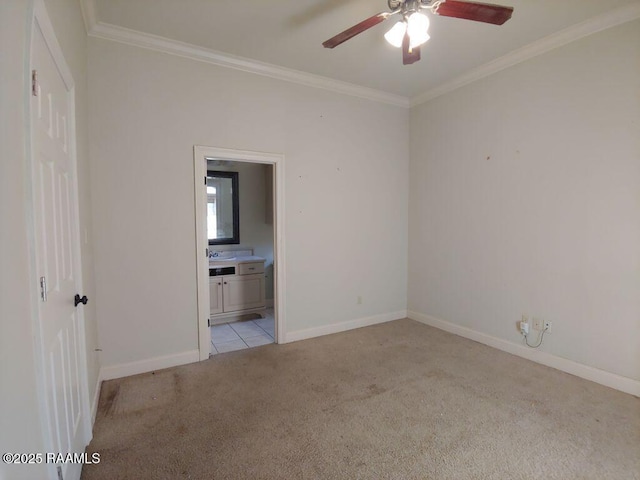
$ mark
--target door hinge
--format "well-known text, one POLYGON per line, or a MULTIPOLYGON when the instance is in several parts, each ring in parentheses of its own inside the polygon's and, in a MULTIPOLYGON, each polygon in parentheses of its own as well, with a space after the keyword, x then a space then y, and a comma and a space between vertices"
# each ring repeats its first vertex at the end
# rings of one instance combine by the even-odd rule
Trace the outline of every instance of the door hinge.
POLYGON ((204 176, 204 184, 207 185, 207 178, 208 177, 204 176))
POLYGON ((61 466, 57 466, 57 470, 58 480, 64 480, 63 477, 62 470, 61 466))
POLYGON ((208 322, 208 327, 211 327, 211 321, 209 317, 208 322))
POLYGON ((40 278, 41 298, 43 302, 47 302, 47 290, 46 277, 42 276, 40 278))
POLYGON ((32 70, 32 96, 38 96, 37 81, 37 72, 36 70, 32 70))

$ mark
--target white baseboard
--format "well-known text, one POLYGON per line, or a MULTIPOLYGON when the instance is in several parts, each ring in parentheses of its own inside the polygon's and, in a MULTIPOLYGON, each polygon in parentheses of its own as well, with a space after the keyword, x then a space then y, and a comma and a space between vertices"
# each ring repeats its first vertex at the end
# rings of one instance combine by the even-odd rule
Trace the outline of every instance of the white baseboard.
POLYGON ((285 336, 285 343, 293 342, 297 341, 326 335, 378 324, 400 319, 407 317, 407 310, 400 310, 402 311, 393 312, 360 318, 344 322, 318 327, 311 328, 292 332, 287 332, 285 336))
POLYGON ((171 367, 200 361, 199 350, 192 350, 176 354, 152 358, 134 362, 110 366, 101 368, 101 372, 102 380, 110 380, 171 367))
POLYGON ((635 396, 640 396, 640 381, 595 368, 545 352, 528 348, 524 346, 443 320, 424 314, 408 310, 408 317, 412 319, 436 328, 476 341, 492 347, 553 368, 635 396))

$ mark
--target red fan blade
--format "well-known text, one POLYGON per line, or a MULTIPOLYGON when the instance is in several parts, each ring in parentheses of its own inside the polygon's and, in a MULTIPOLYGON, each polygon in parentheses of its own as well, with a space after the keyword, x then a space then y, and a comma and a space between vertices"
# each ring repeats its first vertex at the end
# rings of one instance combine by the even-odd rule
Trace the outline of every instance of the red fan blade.
POLYGON ((402 48, 403 58, 403 64, 406 65, 412 64, 420 60, 420 47, 418 46, 411 49, 410 46, 410 39, 408 33, 405 33, 403 40, 402 48))
POLYGON ((331 38, 321 44, 326 48, 333 48, 348 40, 353 37, 378 24, 385 20, 393 12, 382 12, 371 17, 355 25, 331 38))
POLYGON ((453 17, 494 24, 501 25, 511 18, 514 7, 508 7, 497 5, 456 0, 447 0, 437 7, 435 13, 442 16, 453 17))

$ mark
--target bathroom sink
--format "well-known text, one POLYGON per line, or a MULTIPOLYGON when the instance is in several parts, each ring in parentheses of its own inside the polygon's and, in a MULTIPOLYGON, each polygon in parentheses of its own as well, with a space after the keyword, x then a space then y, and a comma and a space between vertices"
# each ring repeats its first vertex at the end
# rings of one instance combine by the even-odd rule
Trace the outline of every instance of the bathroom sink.
POLYGON ((210 260, 210 262, 219 262, 228 261, 232 261, 236 259, 236 257, 212 257, 210 260))

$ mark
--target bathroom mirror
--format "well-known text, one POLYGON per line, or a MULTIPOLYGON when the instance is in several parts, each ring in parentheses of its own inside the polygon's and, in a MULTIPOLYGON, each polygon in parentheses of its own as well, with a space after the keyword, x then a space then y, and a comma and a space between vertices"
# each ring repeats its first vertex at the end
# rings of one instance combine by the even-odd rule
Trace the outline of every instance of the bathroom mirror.
POLYGON ((209 245, 239 244, 239 204, 238 181, 238 172, 229 172, 208 170, 206 183, 207 197, 207 228, 209 245))

